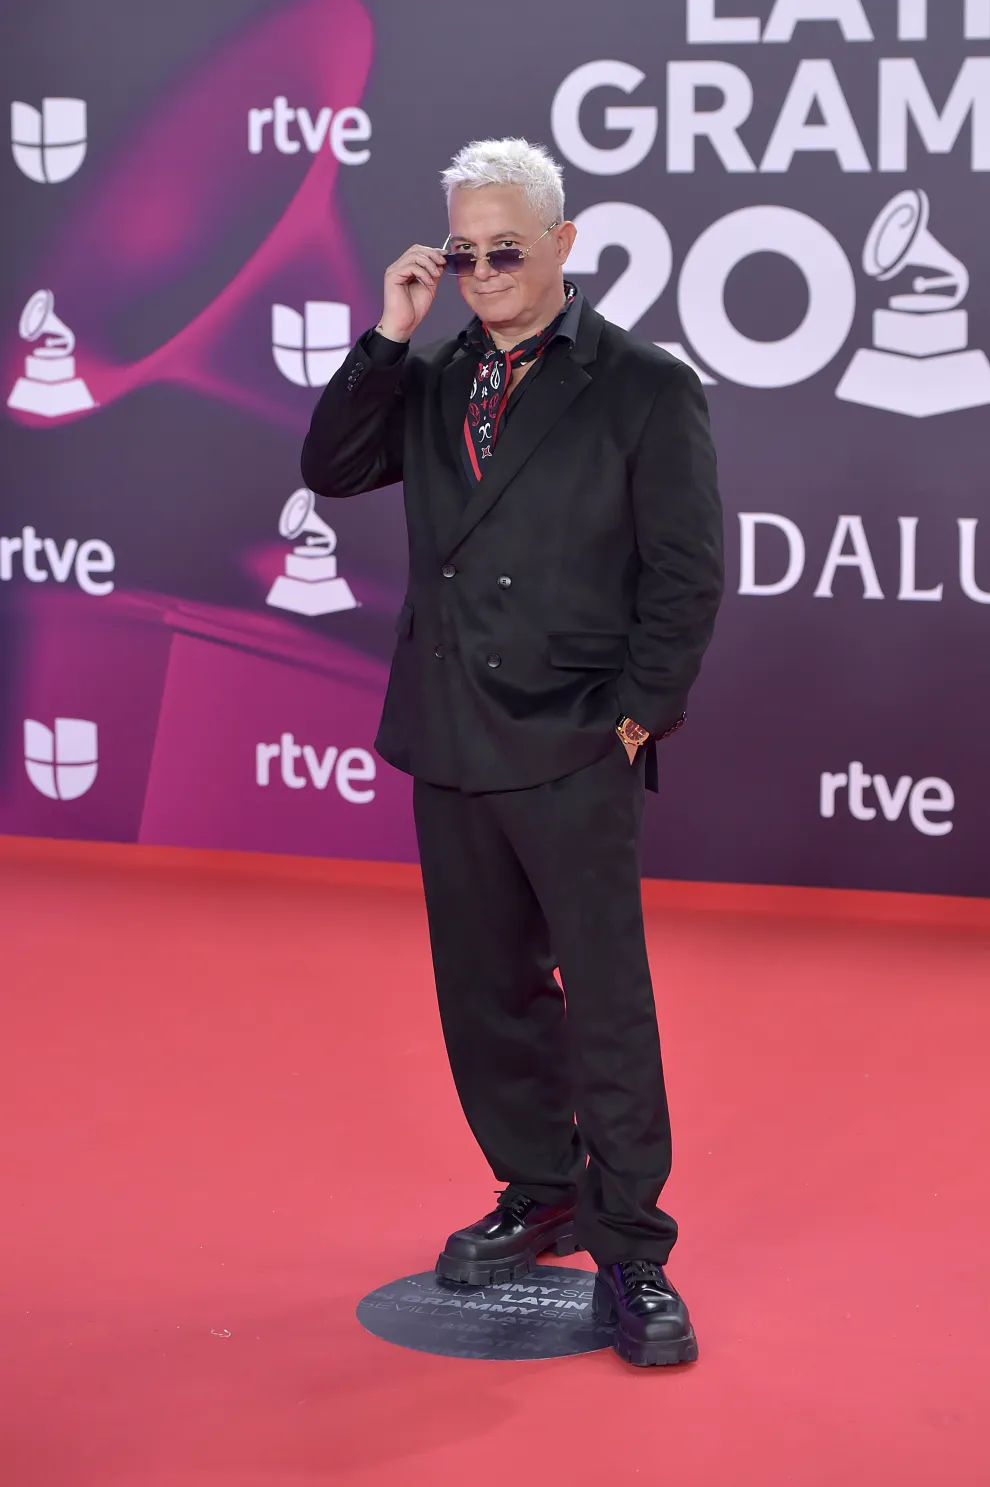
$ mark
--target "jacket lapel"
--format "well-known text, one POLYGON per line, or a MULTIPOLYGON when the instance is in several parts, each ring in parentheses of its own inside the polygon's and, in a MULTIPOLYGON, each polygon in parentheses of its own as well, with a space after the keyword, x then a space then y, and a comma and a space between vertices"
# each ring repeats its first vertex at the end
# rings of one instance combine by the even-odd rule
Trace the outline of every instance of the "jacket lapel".
POLYGON ((443 420, 454 460, 465 481, 467 477, 463 465, 462 445, 463 441, 463 427, 468 405, 469 394, 475 374, 476 362, 474 355, 461 346, 444 368, 440 380, 440 391, 443 420))
MULTIPOLYGON (((589 385, 591 378, 565 343, 557 343, 546 352, 546 359, 532 387, 527 389, 499 437, 492 462, 480 481, 476 482, 446 544, 445 557, 454 551, 495 504, 507 487, 578 395, 589 385)), ((444 389, 448 428, 457 415, 456 441, 463 438, 463 424, 471 376, 458 383, 457 395, 463 385, 463 396, 458 409, 454 405, 454 377, 445 376, 444 389)), ((455 453, 460 462, 460 447, 455 441, 455 453)))

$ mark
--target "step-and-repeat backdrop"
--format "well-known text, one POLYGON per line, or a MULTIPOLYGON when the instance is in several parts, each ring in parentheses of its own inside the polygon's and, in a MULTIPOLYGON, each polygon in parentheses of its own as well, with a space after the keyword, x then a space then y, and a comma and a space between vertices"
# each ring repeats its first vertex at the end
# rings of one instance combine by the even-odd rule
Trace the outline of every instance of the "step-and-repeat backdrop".
MULTIPOLYGON (((570 271, 607 317, 691 362, 706 383, 721 457, 729 558, 727 602, 684 730, 661 748, 662 795, 650 805, 645 867, 658 876, 990 893, 990 521, 986 518, 990 430, 990 0, 656 0, 652 5, 518 0, 464 10, 435 0, 175 0, 168 6, 41 0, 3 22, 2 79, 10 130, 0 271, 0 365, 3 455, 0 512, 0 832, 375 858, 414 858, 408 783, 372 751, 406 567, 400 490, 330 504, 302 487, 297 458, 314 400, 351 341, 379 316, 381 269, 412 240, 442 243, 447 228, 438 172, 468 138, 514 134, 545 142, 564 164, 569 210, 579 229, 570 271)), ((422 334, 446 336, 464 319, 455 285, 445 283, 422 334)))

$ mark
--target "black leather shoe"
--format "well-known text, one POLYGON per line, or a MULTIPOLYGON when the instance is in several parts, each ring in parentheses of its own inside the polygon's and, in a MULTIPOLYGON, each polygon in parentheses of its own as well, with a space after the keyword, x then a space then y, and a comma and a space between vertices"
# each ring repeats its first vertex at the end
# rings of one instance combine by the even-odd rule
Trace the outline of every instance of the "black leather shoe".
POLYGON ((664 1365, 695 1361, 698 1356, 698 1348, 685 1303, 669 1281, 661 1265, 649 1260, 633 1260, 598 1269, 593 1297, 593 1311, 596 1318, 605 1322, 615 1320, 617 1324, 613 1346, 619 1357, 636 1366, 664 1365))
POLYGON ((574 1239, 574 1198, 557 1205, 543 1204, 509 1187, 501 1194, 496 1208, 477 1222, 450 1235, 436 1265, 437 1275, 446 1282, 476 1286, 503 1284, 517 1280, 530 1272, 539 1254, 552 1248, 560 1256, 569 1255, 579 1248, 574 1239))

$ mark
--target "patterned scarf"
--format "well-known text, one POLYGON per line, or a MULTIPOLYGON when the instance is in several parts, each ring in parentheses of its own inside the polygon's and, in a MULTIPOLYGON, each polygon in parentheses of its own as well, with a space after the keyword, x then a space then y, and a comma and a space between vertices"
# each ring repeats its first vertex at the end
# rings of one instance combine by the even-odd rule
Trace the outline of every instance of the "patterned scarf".
POLYGON ((558 315, 546 328, 506 352, 497 348, 486 325, 481 324, 481 352, 463 426, 467 464, 477 481, 482 478, 486 462, 490 461, 508 401, 512 371, 518 366, 538 359, 556 334, 576 291, 573 285, 567 283, 565 305, 558 315))

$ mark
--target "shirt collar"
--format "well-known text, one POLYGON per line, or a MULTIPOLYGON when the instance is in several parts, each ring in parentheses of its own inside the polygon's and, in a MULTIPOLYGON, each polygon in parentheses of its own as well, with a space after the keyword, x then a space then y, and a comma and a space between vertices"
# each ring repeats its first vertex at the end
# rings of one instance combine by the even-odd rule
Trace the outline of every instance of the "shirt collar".
MULTIPOLYGON (((563 337, 573 345, 576 343, 579 323, 584 302, 584 297, 580 289, 575 286, 575 293, 568 306, 556 335, 555 339, 563 337)), ((570 281, 565 281, 565 286, 570 287, 570 281)))
MULTIPOLYGON (((581 314, 584 304, 584 297, 580 288, 575 286, 575 294, 569 303, 554 337, 554 341, 565 339, 573 346, 576 342, 581 314)), ((480 317, 475 316, 459 334, 457 340, 463 349, 480 350, 482 346, 481 327, 480 317)), ((565 288, 571 287, 570 281, 565 281, 565 288)))

